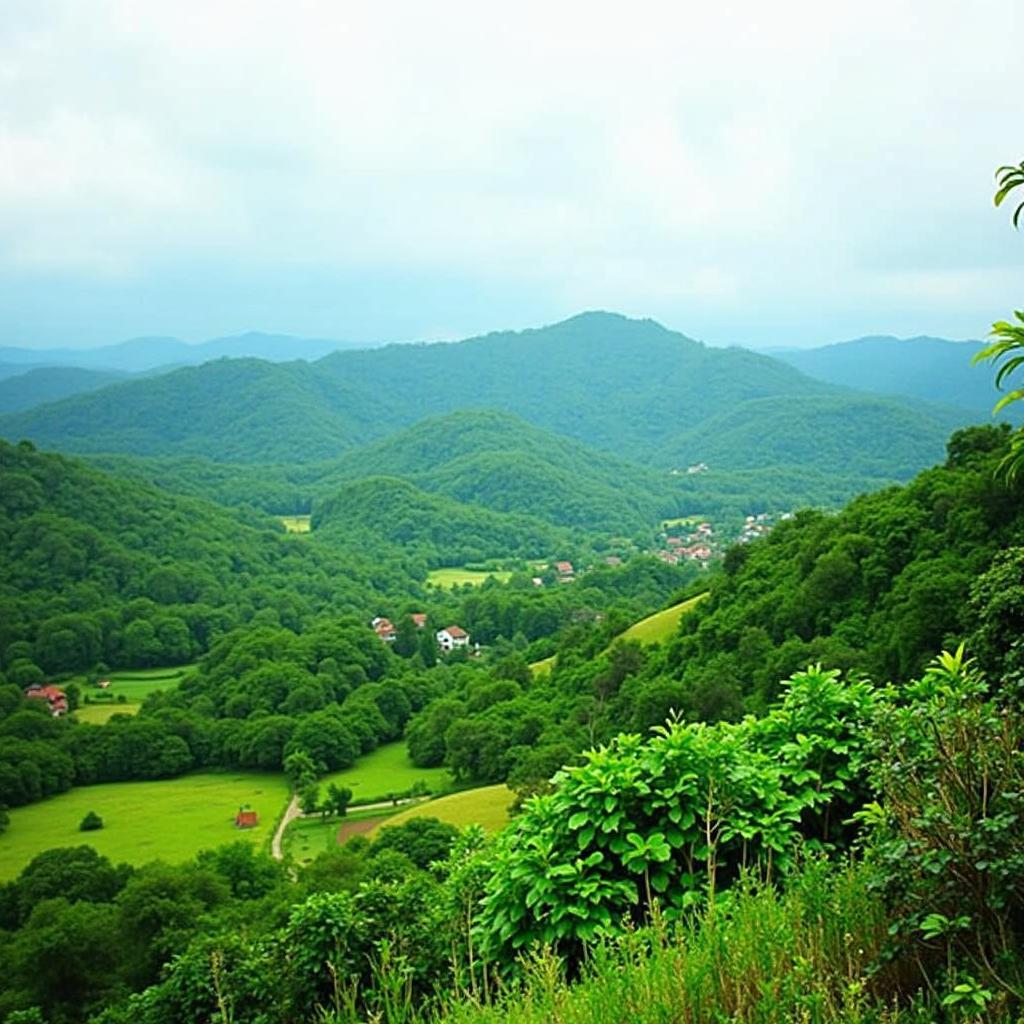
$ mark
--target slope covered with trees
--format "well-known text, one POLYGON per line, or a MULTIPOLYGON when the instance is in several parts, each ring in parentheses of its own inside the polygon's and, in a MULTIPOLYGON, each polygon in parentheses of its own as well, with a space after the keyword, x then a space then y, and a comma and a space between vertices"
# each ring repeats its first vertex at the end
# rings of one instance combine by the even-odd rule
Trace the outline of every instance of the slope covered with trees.
MULTIPOLYGON (((492 408, 512 413, 531 423, 636 462, 672 467, 679 458, 708 461, 701 443, 681 447, 674 441, 727 409, 743 408, 747 432, 735 442, 715 449, 720 468, 778 464, 794 422, 779 414, 789 401, 810 400, 826 403, 832 414, 819 425, 819 437, 855 420, 864 400, 854 393, 807 377, 781 362, 740 349, 711 349, 652 322, 592 312, 543 329, 490 335, 454 344, 407 345, 332 354, 315 363, 266 364, 254 360, 220 361, 142 381, 135 381, 0 419, 0 432, 13 440, 24 437, 65 450, 162 455, 201 455, 225 462, 308 462, 329 458, 429 417, 469 408, 492 408)), ((922 438, 937 444, 957 422, 894 401, 873 406, 871 425, 890 441, 871 474, 893 478, 921 465, 922 438)), ((810 447, 797 445, 798 469, 836 473, 834 453, 818 457, 810 447)))

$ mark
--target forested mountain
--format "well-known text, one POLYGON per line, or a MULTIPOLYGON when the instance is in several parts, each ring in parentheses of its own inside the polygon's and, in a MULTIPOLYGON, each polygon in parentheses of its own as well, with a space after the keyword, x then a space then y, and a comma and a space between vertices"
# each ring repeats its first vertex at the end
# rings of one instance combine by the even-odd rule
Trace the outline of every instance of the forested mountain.
POLYGON ((205 650, 218 634, 253 619, 299 625, 308 615, 330 608, 361 616, 386 594, 407 594, 417 587, 397 563, 384 563, 358 550, 334 551, 329 544, 301 544, 268 529, 269 521, 244 522, 239 516, 205 502, 174 496, 144 484, 110 477, 70 459, 0 442, 0 650, 11 681, 32 681, 39 669, 47 673, 88 668, 99 662, 117 665, 183 663, 205 650))
POLYGON ((317 533, 357 547, 396 545, 407 558, 422 557, 430 568, 496 558, 521 557, 555 557, 571 548, 569 533, 533 517, 515 513, 501 513, 478 507, 467 506, 449 498, 424 492, 408 481, 387 477, 369 477, 346 484, 314 505, 312 524, 317 533))
POLYGON ((38 367, 24 372, 18 372, 6 377, 0 371, 0 414, 22 411, 74 395, 95 390, 125 378, 128 374, 121 371, 88 369, 76 367, 38 367))
POLYGON ((813 378, 878 394, 911 396, 926 401, 969 409, 976 414, 989 415, 994 404, 990 372, 982 367, 971 365, 971 358, 980 347, 978 342, 957 342, 933 337, 897 338, 889 336, 873 336, 805 350, 790 349, 773 352, 774 356, 813 378))
MULTIPOLYGON (((315 363, 270 364, 251 360, 216 362, 144 381, 133 381, 0 420, 0 432, 13 440, 25 437, 66 450, 157 455, 190 454, 237 462, 308 462, 330 458, 431 416, 468 408, 494 408, 633 461, 671 468, 681 456, 705 460, 700 434, 684 445, 678 439, 727 410, 737 410, 746 431, 734 444, 716 449, 719 469, 769 464, 783 454, 794 423, 778 416, 789 402, 806 399, 826 403, 833 414, 816 434, 840 430, 827 457, 819 458, 797 443, 798 469, 834 472, 842 434, 865 407, 863 396, 811 379, 776 360, 739 349, 713 350, 651 322, 592 312, 543 329, 491 335, 454 344, 388 346, 382 349, 335 353, 315 363)), ((871 426, 887 442, 879 464, 870 474, 896 477, 919 464, 929 436, 936 447, 959 418, 890 402, 872 407, 871 426)))

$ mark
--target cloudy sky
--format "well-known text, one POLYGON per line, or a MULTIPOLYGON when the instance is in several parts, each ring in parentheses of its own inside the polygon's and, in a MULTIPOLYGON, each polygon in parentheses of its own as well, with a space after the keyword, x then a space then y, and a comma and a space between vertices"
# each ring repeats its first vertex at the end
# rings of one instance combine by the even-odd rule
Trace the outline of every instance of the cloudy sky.
POLYGON ((93 345, 151 333, 196 340, 252 329, 355 340, 446 338, 552 322, 585 309, 603 308, 655 319, 707 342, 773 345, 824 343, 873 332, 975 337, 1024 300, 1024 239, 991 204, 993 168, 1024 158, 1019 56, 1024 10, 1019 0, 652 2, 422 2, 151 0, 0 0, 0 344, 93 345))

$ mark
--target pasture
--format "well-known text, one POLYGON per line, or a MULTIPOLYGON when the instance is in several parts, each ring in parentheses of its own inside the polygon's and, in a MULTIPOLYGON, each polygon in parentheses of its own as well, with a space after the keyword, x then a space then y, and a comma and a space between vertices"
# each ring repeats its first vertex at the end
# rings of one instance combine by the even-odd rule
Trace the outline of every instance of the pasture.
POLYGON ((87 844, 112 861, 136 865, 157 859, 174 863, 187 860, 200 850, 240 840, 259 844, 268 839, 289 797, 289 787, 283 773, 204 772, 167 780, 102 784, 81 787, 28 806, 11 809, 9 829, 0 835, 0 881, 15 877, 34 856, 47 849, 87 844), (259 825, 242 831, 234 827, 234 815, 244 803, 259 814, 259 825), (94 811, 103 819, 104 827, 99 831, 79 832, 79 824, 88 811, 94 811))
POLYGON ((509 808, 516 796, 504 783, 460 792, 416 805, 395 815, 373 828, 369 834, 370 838, 376 836, 383 825, 399 825, 418 817, 433 817, 461 828, 473 824, 479 825, 489 832, 496 832, 510 821, 509 808))
POLYGON ((300 865, 305 865, 322 853, 339 845, 339 833, 344 830, 347 838, 353 835, 367 832, 378 824, 388 820, 395 812, 390 809, 360 810, 354 809, 342 818, 332 816, 325 819, 318 815, 297 818, 289 824, 284 834, 282 846, 285 857, 300 865))
POLYGON ((701 594, 652 615, 634 624, 621 634, 619 639, 632 640, 646 645, 660 642, 674 635, 682 616, 693 609, 707 594, 701 594))
POLYGON ((529 666, 531 671, 534 675, 538 675, 542 673, 550 673, 553 669, 558 655, 553 655, 532 663, 529 666))
POLYGON ((311 532, 311 515, 292 515, 290 516, 280 516, 276 517, 284 527, 287 533, 292 534, 303 534, 311 532))
POLYGON ((458 568, 442 568, 429 571, 427 578, 427 585, 442 589, 450 589, 457 586, 467 585, 476 586, 480 585, 491 576, 500 582, 506 582, 513 574, 509 571, 503 570, 487 571, 458 568))
POLYGON ((173 667, 116 671, 108 675, 111 686, 104 690, 87 684, 84 677, 80 676, 68 681, 77 683, 82 691, 83 702, 74 714, 76 720, 102 725, 114 714, 136 714, 144 698, 151 693, 176 687, 180 681, 194 666, 186 665, 173 667), (84 703, 85 696, 92 698, 93 703, 84 703), (125 698, 124 702, 117 701, 120 696, 125 698))
POLYGON ((446 768, 418 768, 412 764, 403 740, 379 746, 375 751, 359 758, 353 767, 326 775, 320 782, 320 792, 323 797, 327 786, 332 783, 353 790, 353 803, 369 803, 388 800, 394 795, 406 792, 419 782, 423 783, 429 793, 436 794, 452 789, 453 781, 446 768))
POLYGON ((689 516, 679 517, 662 520, 662 529, 667 530, 679 526, 690 527, 694 527, 705 521, 705 517, 698 515, 691 515, 689 516))

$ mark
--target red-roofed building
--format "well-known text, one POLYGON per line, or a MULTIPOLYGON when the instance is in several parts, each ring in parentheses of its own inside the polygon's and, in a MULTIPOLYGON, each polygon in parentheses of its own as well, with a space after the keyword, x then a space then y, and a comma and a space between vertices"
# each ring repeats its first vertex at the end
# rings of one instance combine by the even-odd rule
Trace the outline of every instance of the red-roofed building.
POLYGON ((425 628, 427 619, 426 613, 412 613, 411 617, 417 629, 421 629, 425 628))
POLYGON ((240 809, 236 815, 235 820, 235 826, 238 828, 250 828, 258 826, 258 813, 252 810, 240 809))
POLYGON ((468 647, 470 643, 470 637, 462 628, 456 625, 452 625, 437 632, 436 637, 438 644, 442 651, 449 652, 455 649, 468 647))
POLYGON ((68 709, 67 697, 63 691, 53 686, 33 686, 24 691, 27 699, 47 700, 51 714, 56 718, 67 713, 68 709))
POLYGON ((575 573, 571 562, 567 561, 560 561, 555 563, 555 569, 559 576, 571 576, 575 573))
POLYGON ((377 617, 372 620, 371 625, 374 630, 382 641, 386 643, 393 643, 397 636, 397 632, 390 620, 384 617, 377 617))

